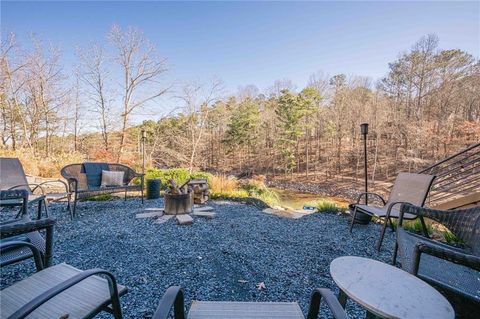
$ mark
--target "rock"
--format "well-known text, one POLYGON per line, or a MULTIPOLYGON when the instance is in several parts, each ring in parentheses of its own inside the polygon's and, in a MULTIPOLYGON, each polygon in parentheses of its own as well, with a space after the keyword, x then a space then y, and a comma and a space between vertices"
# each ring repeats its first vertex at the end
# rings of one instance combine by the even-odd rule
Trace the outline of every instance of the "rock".
POLYGON ((159 217, 163 215, 163 210, 161 211, 154 211, 143 213, 136 214, 136 217, 137 219, 142 218, 146 218, 159 217))
POLYGON ((181 215, 176 215, 176 217, 178 224, 183 225, 188 225, 193 224, 193 219, 190 215, 186 214, 179 214, 181 215))
POLYGON ((171 219, 174 215, 164 215, 160 217, 153 222, 156 224, 162 224, 166 222, 171 219))
POLYGON ((203 211, 197 212, 199 211, 195 211, 193 214, 194 216, 201 217, 209 219, 212 219, 216 217, 216 213, 212 212, 203 211))
POLYGON ((162 212, 164 211, 164 207, 156 207, 154 208, 146 208, 145 207, 144 212, 162 212))
POLYGON ((207 206, 203 206, 205 207, 194 207, 194 212, 210 212, 214 210, 213 207, 207 206))

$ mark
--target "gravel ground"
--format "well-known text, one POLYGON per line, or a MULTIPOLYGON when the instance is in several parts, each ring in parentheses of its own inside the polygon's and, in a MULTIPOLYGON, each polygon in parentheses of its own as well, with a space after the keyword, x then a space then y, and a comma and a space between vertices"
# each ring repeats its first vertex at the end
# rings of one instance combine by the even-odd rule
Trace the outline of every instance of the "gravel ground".
MULTIPOLYGON (((173 219, 161 225, 154 224, 152 219, 135 219, 135 214, 143 210, 139 198, 130 198, 127 202, 116 200, 101 202, 84 202, 79 204, 76 219, 72 222, 61 203, 51 204, 51 211, 58 221, 55 234, 54 263, 65 262, 81 269, 102 268, 111 271, 116 277, 118 282, 128 287, 129 291, 121 300, 125 318, 150 318, 154 311, 163 292, 171 285, 179 285, 185 288, 187 308, 193 299, 203 300, 258 301, 298 301, 306 315, 311 291, 317 287, 327 287, 339 292, 329 274, 329 264, 336 257, 347 255, 363 256, 389 262, 393 245, 393 234, 387 231, 382 253, 377 254, 374 248, 380 230, 379 225, 356 226, 352 235, 348 231, 348 221, 344 216, 327 213, 314 214, 296 220, 265 214, 253 206, 221 201, 208 203, 216 210, 217 218, 210 220, 195 218, 195 224, 188 226, 179 226, 173 219), (255 286, 262 281, 267 289, 260 290, 255 286)), ((26 262, 2 268, 0 284, 3 288, 33 272, 33 263, 26 262)), ((349 302, 347 310, 352 318, 363 318, 365 314, 359 306, 349 302)), ((146 201, 145 207, 161 207, 164 203, 160 200, 146 201)), ((103 314, 99 318, 109 318, 108 314, 103 314)))

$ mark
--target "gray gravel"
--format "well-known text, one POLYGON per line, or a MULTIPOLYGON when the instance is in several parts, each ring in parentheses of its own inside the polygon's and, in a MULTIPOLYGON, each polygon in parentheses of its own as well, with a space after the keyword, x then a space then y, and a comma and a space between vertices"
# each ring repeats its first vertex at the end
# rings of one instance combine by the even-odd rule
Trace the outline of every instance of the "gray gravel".
MULTIPOLYGON (((298 301, 306 315, 311 290, 317 287, 326 287, 338 291, 329 274, 329 264, 336 257, 347 255, 362 256, 390 262, 394 236, 388 230, 381 254, 377 254, 374 248, 380 230, 379 225, 356 226, 352 235, 348 231, 347 217, 328 213, 315 214, 296 220, 265 214, 253 206, 221 201, 208 203, 216 210, 217 217, 212 220, 197 218, 192 226, 179 226, 173 219, 161 225, 154 224, 152 219, 135 219, 135 214, 143 210, 139 199, 131 198, 126 202, 119 200, 103 202, 84 202, 79 204, 76 219, 72 222, 60 203, 50 205, 52 213, 58 220, 55 236, 54 263, 65 262, 81 269, 103 268, 112 272, 120 283, 128 287, 129 291, 121 300, 125 318, 150 318, 166 288, 172 285, 179 285, 185 288, 187 308, 191 300, 272 301, 298 301), (258 290, 255 285, 263 281, 267 289, 258 290)), ((2 268, 1 281, 2 288, 33 272, 32 263, 27 263, 2 268)), ((365 315, 359 306, 349 302, 348 311, 352 318, 361 318, 365 315)), ((146 201, 145 207, 163 207, 161 199, 153 201, 146 201)), ((100 318, 110 318, 103 314, 100 318)))

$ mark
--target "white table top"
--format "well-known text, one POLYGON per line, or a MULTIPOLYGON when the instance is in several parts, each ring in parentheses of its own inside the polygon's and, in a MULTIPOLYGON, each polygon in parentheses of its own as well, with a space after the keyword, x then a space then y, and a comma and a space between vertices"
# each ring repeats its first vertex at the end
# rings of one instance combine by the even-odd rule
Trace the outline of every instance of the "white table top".
POLYGON ((435 318, 439 319, 455 317, 454 310, 450 304, 437 290, 418 278, 400 269, 378 261, 360 257, 346 256, 337 258, 330 264, 330 272, 333 279, 338 286, 347 296, 361 305, 373 314, 387 318, 435 318))

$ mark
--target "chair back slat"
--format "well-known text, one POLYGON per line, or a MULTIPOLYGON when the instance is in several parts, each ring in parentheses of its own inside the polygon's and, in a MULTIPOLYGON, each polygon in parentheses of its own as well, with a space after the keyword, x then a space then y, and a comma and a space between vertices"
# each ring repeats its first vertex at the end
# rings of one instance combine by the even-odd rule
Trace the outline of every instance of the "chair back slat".
MULTIPOLYGON (((28 183, 22 164, 18 158, 6 158, 2 157, 0 160, 0 189, 5 190, 18 185, 24 185, 28 183)), ((22 186, 17 189, 25 189, 30 195, 31 191, 28 186, 22 186)))
POLYGON ((429 191, 433 181, 435 177, 430 175, 425 174, 409 173, 399 173, 396 179, 392 189, 387 203, 400 202, 407 202, 419 206, 423 206, 427 197, 429 191))

